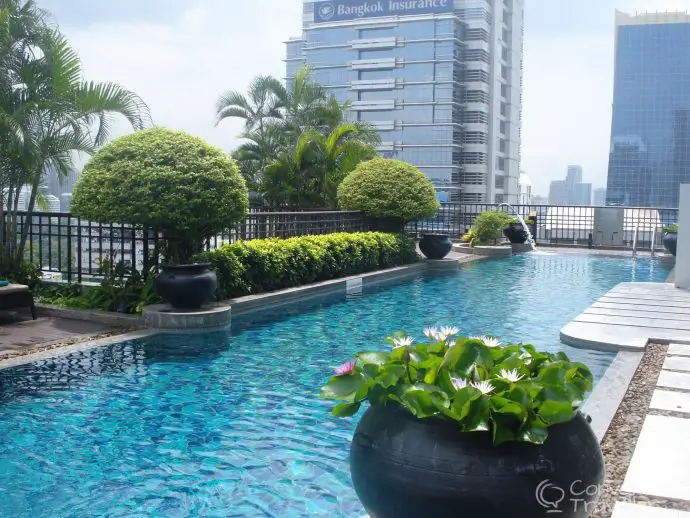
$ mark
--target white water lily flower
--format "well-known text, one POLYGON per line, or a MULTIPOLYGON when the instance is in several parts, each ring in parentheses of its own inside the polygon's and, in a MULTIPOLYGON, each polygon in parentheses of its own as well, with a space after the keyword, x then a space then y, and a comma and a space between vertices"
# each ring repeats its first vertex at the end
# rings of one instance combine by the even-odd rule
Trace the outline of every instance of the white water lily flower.
POLYGON ((414 342, 413 338, 409 337, 395 338, 394 341, 394 349, 411 346, 414 342))
POLYGON ((481 392, 485 395, 489 395, 495 388, 492 384, 487 381, 483 381, 476 383, 472 383, 471 386, 475 388, 481 392))
POLYGON ((520 375, 516 369, 509 370, 501 369, 499 377, 509 382, 516 383, 521 380, 524 376, 520 375))
POLYGON ((435 327, 426 327, 424 330, 424 334, 428 339, 433 340, 437 339, 438 334, 439 332, 437 328, 435 327))
POLYGON ((454 388, 458 391, 462 389, 467 387, 468 385, 466 381, 458 377, 451 377, 451 382, 454 388))
POLYGON ((482 341, 486 347, 490 348, 494 348, 502 346, 502 342, 495 338, 487 336, 474 336, 469 339, 482 341))
POLYGON ((445 326, 443 327, 442 327, 438 335, 444 339, 445 339, 449 338, 459 333, 460 329, 456 327, 445 326))

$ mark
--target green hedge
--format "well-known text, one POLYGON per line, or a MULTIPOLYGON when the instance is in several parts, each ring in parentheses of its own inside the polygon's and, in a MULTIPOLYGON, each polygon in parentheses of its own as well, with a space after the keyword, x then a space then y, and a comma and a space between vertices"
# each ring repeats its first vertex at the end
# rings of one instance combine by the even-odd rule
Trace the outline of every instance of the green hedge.
POLYGON ((217 250, 200 254, 195 260, 212 263, 218 275, 218 289, 216 295, 219 300, 257 293, 287 288, 314 282, 338 278, 416 262, 418 258, 413 240, 399 235, 370 232, 366 233, 345 233, 300 237, 285 239, 271 239, 244 241, 224 246, 217 250))

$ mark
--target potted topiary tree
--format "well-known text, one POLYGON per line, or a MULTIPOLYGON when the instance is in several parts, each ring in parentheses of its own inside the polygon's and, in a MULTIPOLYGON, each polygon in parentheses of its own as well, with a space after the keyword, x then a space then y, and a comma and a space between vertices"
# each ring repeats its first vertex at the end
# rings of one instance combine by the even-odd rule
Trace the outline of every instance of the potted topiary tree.
POLYGON ((400 333, 388 339, 389 351, 364 352, 339 368, 322 390, 321 397, 340 401, 331 412, 337 417, 353 416, 365 403, 369 404, 351 441, 350 464, 353 486, 369 515, 379 518, 431 518, 457 516, 496 518, 564 516, 568 518, 589 516, 603 483, 604 463, 598 440, 578 408, 592 387, 592 374, 584 364, 571 362, 565 354, 540 353, 531 345, 503 345, 494 337, 458 337, 458 328, 427 329, 423 332, 429 340, 418 344, 411 338, 400 333), (578 503, 564 497, 576 485, 578 503))
POLYGON ((663 229, 663 243, 666 250, 674 256, 676 256, 677 250, 677 236, 678 228, 677 224, 673 224, 663 229))
MULTIPOLYGON (((359 164, 355 170, 345 177, 338 189, 338 201, 340 208, 347 210, 360 210, 372 220, 377 230, 398 233, 402 232, 406 223, 434 217, 440 206, 437 200, 435 189, 427 177, 418 169, 412 165, 401 161, 379 157, 359 164)), ((452 250, 452 244, 447 234, 424 234, 420 242, 420 249, 429 259, 442 259, 452 250)))
POLYGON ((162 234, 164 241, 164 263, 156 284, 157 293, 177 309, 196 309, 213 297, 217 284, 215 273, 210 270, 210 263, 193 264, 191 259, 201 251, 205 240, 224 231, 246 216, 248 209, 248 194, 246 185, 235 162, 221 150, 188 133, 155 127, 122 137, 103 147, 87 164, 74 189, 72 201, 72 211, 76 216, 98 222, 131 224, 144 230, 154 229, 162 234))

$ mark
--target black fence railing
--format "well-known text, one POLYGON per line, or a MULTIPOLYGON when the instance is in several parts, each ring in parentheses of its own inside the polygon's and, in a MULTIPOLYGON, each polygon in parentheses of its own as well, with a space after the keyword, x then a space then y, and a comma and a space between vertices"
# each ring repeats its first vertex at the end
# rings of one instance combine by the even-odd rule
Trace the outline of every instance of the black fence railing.
MULTIPOLYGON (((435 218, 408 225, 408 231, 413 235, 436 232, 448 234, 458 240, 472 225, 479 214, 488 210, 497 210, 518 214, 526 219, 531 214, 537 214, 536 241, 543 245, 561 245, 588 246, 591 241, 594 246, 632 248, 636 232, 638 249, 650 249, 654 240, 655 247, 661 247, 661 228, 677 222, 678 209, 524 205, 509 206, 493 204, 459 204, 447 203, 442 205, 435 218)), ((34 262, 48 275, 58 280, 80 282, 100 277, 102 260, 108 260, 112 263, 122 262, 145 272, 160 237, 155 231, 135 228, 127 225, 106 225, 82 220, 67 213, 36 212, 29 220, 26 214, 19 214, 19 234, 28 225, 24 259, 34 262)), ((223 234, 214 237, 207 242, 207 249, 215 249, 226 243, 271 237, 284 238, 304 235, 362 231, 371 229, 369 223, 361 213, 354 211, 324 211, 294 212, 251 212, 245 220, 223 234)))
POLYGON ((509 206, 502 204, 456 204, 448 203, 442 205, 434 219, 421 222, 408 226, 409 230, 418 235, 431 232, 446 233, 457 239, 471 228, 478 215, 486 211, 497 210, 511 214, 517 214, 527 219, 530 214, 536 215, 537 221, 535 238, 539 244, 588 246, 590 241, 595 246, 632 248, 636 232, 638 249, 650 249, 654 240, 656 248, 662 246, 662 228, 678 222, 678 209, 574 206, 522 205, 509 206))
MULTIPOLYGON (((36 212, 29 218, 24 212, 18 215, 18 236, 28 226, 24 258, 38 265, 48 276, 58 280, 80 282, 101 277, 101 262, 107 260, 112 264, 120 262, 146 272, 160 237, 157 232, 125 225, 101 224, 79 219, 67 213, 36 212)), ((206 244, 208 249, 216 249, 224 244, 244 240, 267 238, 285 238, 304 235, 324 234, 340 232, 356 232, 369 229, 362 214, 355 211, 306 211, 302 212, 251 212, 245 220, 226 232, 210 239, 206 244)))

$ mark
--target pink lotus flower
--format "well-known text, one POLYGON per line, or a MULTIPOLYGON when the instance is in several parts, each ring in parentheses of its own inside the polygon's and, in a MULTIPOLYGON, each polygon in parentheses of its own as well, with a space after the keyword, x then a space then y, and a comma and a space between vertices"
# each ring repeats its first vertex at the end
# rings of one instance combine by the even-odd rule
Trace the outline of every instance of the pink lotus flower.
POLYGON ((344 376, 351 375, 354 371, 354 369, 356 364, 356 360, 351 360, 336 368, 335 371, 336 376, 344 376))

